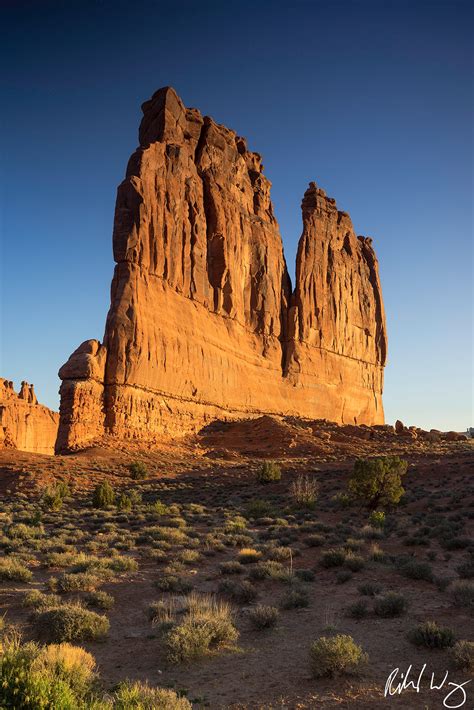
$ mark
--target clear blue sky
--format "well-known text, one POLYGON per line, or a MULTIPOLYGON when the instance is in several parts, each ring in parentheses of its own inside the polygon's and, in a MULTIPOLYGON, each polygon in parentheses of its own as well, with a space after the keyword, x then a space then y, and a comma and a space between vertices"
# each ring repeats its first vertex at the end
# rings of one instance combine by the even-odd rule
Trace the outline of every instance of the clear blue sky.
POLYGON ((379 260, 388 323, 389 351, 384 400, 387 420, 460 431, 472 423, 472 271, 473 107, 472 66, 473 12, 470 2, 309 1, 277 2, 156 2, 105 0, 94 2, 2 1, 2 162, 1 185, 2 269, 1 376, 34 382, 41 402, 58 407, 58 368, 84 339, 103 337, 113 265, 111 239, 115 192, 137 140, 140 106, 160 86, 173 85, 187 106, 195 106, 248 138, 249 147, 263 154, 289 267, 292 273, 301 224, 300 201, 309 181, 314 179, 352 218, 357 233, 372 236, 379 260))

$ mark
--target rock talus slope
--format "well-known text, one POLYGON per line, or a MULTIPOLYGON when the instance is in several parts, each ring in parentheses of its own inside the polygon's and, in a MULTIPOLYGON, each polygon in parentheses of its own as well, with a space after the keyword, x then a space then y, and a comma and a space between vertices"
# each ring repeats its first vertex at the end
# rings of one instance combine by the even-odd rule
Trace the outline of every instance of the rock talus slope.
POLYGON ((0 448, 12 448, 34 453, 53 454, 58 430, 59 414, 51 410, 46 406, 39 404, 33 386, 23 380, 19 394, 15 391, 12 382, 0 377, 0 448))
POLYGON ((215 418, 237 418, 263 414, 287 414, 369 424, 383 422, 382 391, 386 346, 385 323, 376 259, 369 239, 356 237, 349 218, 312 183, 303 200, 303 232, 298 251, 296 288, 292 289, 284 257, 282 242, 270 198, 270 181, 264 176, 261 155, 248 150, 244 139, 194 109, 187 109, 172 88, 163 88, 144 104, 138 148, 129 160, 125 179, 118 188, 113 235, 115 270, 103 343, 86 340, 59 371, 62 380, 58 451, 83 445, 104 433, 123 438, 153 439, 162 433, 176 434, 188 432, 215 418))

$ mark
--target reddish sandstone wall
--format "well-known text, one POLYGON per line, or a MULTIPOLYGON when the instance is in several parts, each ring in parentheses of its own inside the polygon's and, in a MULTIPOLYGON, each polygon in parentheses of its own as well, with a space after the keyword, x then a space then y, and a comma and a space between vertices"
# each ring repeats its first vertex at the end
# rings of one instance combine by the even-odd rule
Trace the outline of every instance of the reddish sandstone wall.
POLYGON ((14 390, 12 382, 0 377, 0 448, 13 448, 34 453, 53 454, 57 435, 59 420, 59 414, 38 403, 33 386, 23 381, 19 394, 14 390))
POLYGON ((303 199, 303 232, 298 249, 296 287, 292 290, 279 233, 260 156, 248 150, 244 139, 195 110, 186 108, 172 89, 164 88, 143 105, 144 116, 139 130, 140 146, 129 160, 126 177, 118 189, 113 238, 116 265, 103 344, 93 341, 84 342, 61 370, 61 416, 57 450, 79 446, 105 432, 121 438, 150 438, 194 430, 215 417, 234 418, 267 413, 329 418, 333 421, 370 424, 383 422, 382 394, 386 344, 384 313, 376 260, 370 240, 355 236, 350 219, 312 182, 303 199))

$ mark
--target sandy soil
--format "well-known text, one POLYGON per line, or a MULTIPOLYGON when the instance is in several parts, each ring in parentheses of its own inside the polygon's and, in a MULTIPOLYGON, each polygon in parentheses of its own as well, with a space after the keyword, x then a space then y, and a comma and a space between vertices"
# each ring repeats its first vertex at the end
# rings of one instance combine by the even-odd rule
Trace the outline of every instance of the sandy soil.
MULTIPOLYGON (((195 708, 209 707, 213 709, 304 708, 442 708, 448 681, 460 683, 470 679, 467 673, 452 669, 445 651, 420 650, 407 640, 407 630, 428 619, 453 629, 458 638, 474 640, 474 614, 468 609, 455 607, 448 590, 441 591, 435 583, 403 577, 394 565, 370 562, 345 583, 337 583, 337 570, 323 568, 319 560, 342 525, 357 530, 367 524, 368 512, 358 506, 342 509, 332 498, 347 489, 347 479, 356 456, 398 454, 409 461, 405 503, 390 516, 397 520, 396 531, 380 540, 364 540, 362 554, 367 557, 374 542, 389 556, 408 555, 431 564, 435 577, 457 578, 457 568, 473 551, 472 539, 459 549, 448 549, 439 538, 429 536, 427 516, 437 513, 441 519, 461 521, 463 539, 471 537, 474 517, 474 448, 470 442, 430 441, 398 436, 383 429, 336 427, 325 422, 279 421, 266 417, 256 421, 231 424, 217 423, 190 440, 164 443, 151 451, 130 444, 118 450, 107 440, 92 449, 67 456, 49 457, 10 451, 0 452, 0 494, 3 505, 36 500, 46 486, 59 479, 68 481, 74 493, 70 508, 83 506, 97 482, 108 478, 116 490, 137 487, 128 475, 127 464, 138 459, 147 464, 150 476, 139 485, 145 501, 157 496, 163 503, 184 506, 194 503, 206 506, 206 520, 197 519, 193 531, 203 535, 222 525, 222 515, 241 513, 250 500, 269 499, 289 522, 294 569, 312 569, 316 577, 305 585, 311 601, 307 608, 283 610, 275 629, 262 632, 253 630, 248 617, 249 608, 256 602, 278 606, 286 587, 279 581, 256 582, 258 598, 249 604, 235 604, 236 624, 240 632, 237 651, 224 651, 189 665, 172 666, 166 662, 162 633, 151 625, 147 615, 149 604, 165 596, 155 586, 163 565, 137 545, 130 553, 139 561, 139 571, 121 575, 102 587, 115 597, 115 606, 107 613, 112 627, 105 642, 84 644, 94 655, 107 688, 128 677, 185 690, 195 708), (307 652, 314 639, 335 632, 349 634, 369 653, 369 663, 361 677, 318 680, 311 677, 307 652), (385 620, 372 615, 358 621, 345 615, 348 605, 362 598, 357 588, 364 582, 377 582, 384 590, 402 592, 410 602, 407 615, 385 620), (315 509, 293 518, 287 508, 289 484, 300 472, 312 472, 321 486, 315 509), (404 671, 411 663, 416 676, 426 662, 421 692, 409 691, 385 700, 383 696, 385 682, 390 672, 397 667, 404 671), (256 483, 255 472, 268 456, 279 461, 283 472, 282 481, 264 486, 256 483), (309 547, 304 541, 313 522, 328 527, 328 542, 321 547, 309 547), (440 684, 447 670, 451 673, 442 690, 428 690, 432 672, 440 684), (407 537, 426 536, 427 544, 407 544, 407 537)), ((59 570, 42 568, 40 554, 32 563, 34 583, 0 582, 0 613, 20 627, 26 637, 35 637, 21 600, 25 590, 42 587, 59 570)), ((222 578, 220 564, 236 558, 236 548, 228 546, 185 570, 197 591, 215 593, 222 578)), ((266 526, 250 519, 247 531, 257 539, 266 526)), ((51 540, 60 524, 58 516, 44 525, 51 540)), ((474 687, 465 686, 468 698, 464 707, 474 707, 474 687)), ((141 522, 130 517, 125 525, 139 531, 141 522)), ((453 705, 462 699, 460 693, 452 696, 453 705)), ((101 528, 94 533, 100 543, 101 528)))

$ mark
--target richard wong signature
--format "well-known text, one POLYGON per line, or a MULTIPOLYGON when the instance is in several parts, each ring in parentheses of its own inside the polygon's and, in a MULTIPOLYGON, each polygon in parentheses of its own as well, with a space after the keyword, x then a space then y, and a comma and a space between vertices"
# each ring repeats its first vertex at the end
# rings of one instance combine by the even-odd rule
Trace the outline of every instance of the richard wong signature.
POLYGON ((391 671, 386 681, 385 686, 384 696, 388 698, 395 695, 400 695, 406 690, 415 690, 418 694, 423 687, 428 690, 441 691, 445 693, 443 699, 443 707, 450 709, 454 709, 463 707, 467 700, 467 695, 465 687, 471 680, 460 683, 448 680, 449 675, 449 671, 445 671, 444 675, 435 680, 435 674, 426 672, 427 664, 424 664, 418 675, 412 669, 412 665, 409 665, 406 671, 400 671, 399 667, 391 671))

